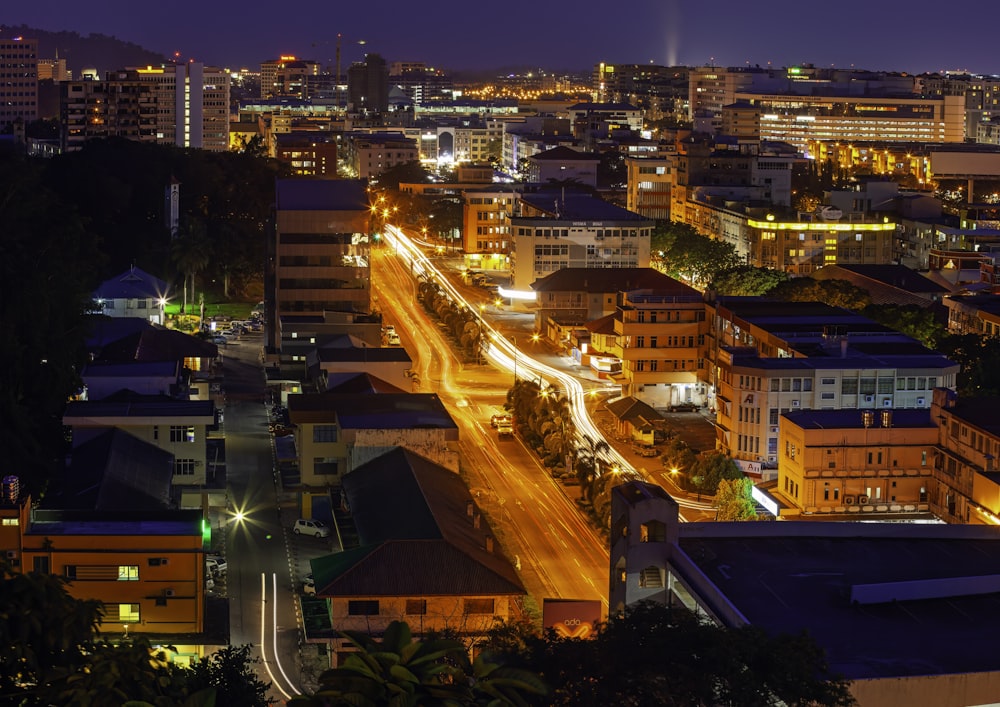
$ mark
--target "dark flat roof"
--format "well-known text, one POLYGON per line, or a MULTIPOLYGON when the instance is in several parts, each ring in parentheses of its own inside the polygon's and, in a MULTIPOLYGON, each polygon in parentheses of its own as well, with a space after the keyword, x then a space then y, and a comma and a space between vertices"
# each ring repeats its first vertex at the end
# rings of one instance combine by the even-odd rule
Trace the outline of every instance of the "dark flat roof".
POLYGON ((336 419, 340 427, 347 429, 403 429, 424 428, 453 429, 457 426, 438 396, 432 393, 401 393, 372 394, 367 393, 339 394, 330 393, 291 395, 287 397, 290 420, 295 424, 328 422, 336 419))
POLYGON ((629 268, 563 268, 533 282, 530 286, 536 292, 582 291, 600 293, 645 290, 671 295, 691 295, 701 299, 701 295, 694 289, 652 268, 629 268))
POLYGON ((200 401, 159 399, 150 401, 145 400, 120 402, 103 400, 91 401, 73 401, 68 403, 63 419, 82 417, 203 417, 214 418, 214 403, 210 401, 200 401))
MULTIPOLYGON (((786 412, 782 416, 804 429, 864 428, 863 410, 853 409, 843 409, 841 410, 805 410, 786 412)), ((881 427, 882 413, 886 411, 891 412, 891 426, 901 428, 936 428, 929 409, 884 409, 872 410, 875 414, 871 426, 875 428, 881 427)))
POLYGON ((548 221, 553 221, 552 216, 558 215, 558 221, 582 221, 641 222, 651 224, 653 223, 641 215, 587 194, 546 190, 547 191, 521 194, 520 199, 537 209, 551 215, 543 217, 527 217, 515 216, 511 217, 513 222, 521 222, 538 220, 543 218, 548 221))
POLYGON ((367 180, 323 179, 279 179, 276 183, 277 209, 283 211, 368 211, 368 203, 367 180))
POLYGON ((749 622, 775 634, 808 631, 827 652, 832 670, 854 679, 992 671, 1000 669, 1000 653, 994 650, 996 636, 1000 630, 1000 593, 878 603, 851 604, 851 587, 858 585, 1000 575, 1000 529, 981 526, 918 525, 898 523, 685 523, 680 525, 680 546, 686 554, 749 622))

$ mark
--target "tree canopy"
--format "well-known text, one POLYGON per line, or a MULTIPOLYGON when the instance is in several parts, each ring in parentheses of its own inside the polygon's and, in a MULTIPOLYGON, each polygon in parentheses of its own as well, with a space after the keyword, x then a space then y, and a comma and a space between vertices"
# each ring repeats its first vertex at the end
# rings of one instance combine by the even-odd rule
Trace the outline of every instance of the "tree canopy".
POLYGON ((672 705, 676 706, 737 705, 748 707, 786 705, 854 705, 846 683, 830 671, 823 652, 807 634, 772 636, 756 627, 730 629, 718 626, 681 607, 669 607, 652 603, 642 603, 626 608, 624 615, 599 626, 592 639, 563 638, 551 633, 527 633, 513 638, 505 626, 498 629, 481 648, 496 663, 536 671, 553 692, 544 699, 530 698, 529 704, 575 707, 618 705, 672 705))
POLYGON ((929 348, 934 349, 947 334, 946 326, 937 317, 932 307, 922 307, 917 305, 871 304, 863 309, 862 313, 868 318, 909 336, 919 341, 929 348))
POLYGON ((753 484, 748 478, 740 478, 736 479, 720 479, 716 493, 715 502, 717 510, 716 520, 723 521, 732 521, 753 520, 757 518, 756 504, 751 495, 753 484))
POLYGON ((712 281, 719 272, 739 267, 740 260, 731 244, 701 235, 692 227, 685 224, 671 222, 654 229, 651 239, 651 249, 654 265, 675 279, 686 281, 696 287, 703 287, 712 281))
POLYGON ((822 302, 833 306, 856 311, 860 311, 871 304, 871 297, 867 291, 854 285, 848 281, 839 279, 819 280, 807 277, 789 279, 770 290, 769 296, 785 301, 796 302, 822 302))
POLYGON ((743 265, 717 272, 713 278, 708 288, 719 295, 738 296, 762 296, 767 294, 776 287, 789 280, 789 275, 783 271, 746 265, 743 265))

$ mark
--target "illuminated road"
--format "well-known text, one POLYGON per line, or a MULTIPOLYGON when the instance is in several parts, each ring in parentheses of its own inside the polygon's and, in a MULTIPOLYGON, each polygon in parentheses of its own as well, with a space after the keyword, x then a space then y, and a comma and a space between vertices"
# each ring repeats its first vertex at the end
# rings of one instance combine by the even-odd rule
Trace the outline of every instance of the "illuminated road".
POLYGON ((438 393, 459 425, 464 467, 470 488, 491 521, 492 528, 515 563, 521 565, 521 578, 532 597, 606 599, 609 566, 606 544, 581 518, 578 509, 538 462, 535 456, 514 439, 499 440, 487 421, 496 408, 502 405, 513 376, 488 366, 462 366, 438 327, 429 319, 413 293, 415 286, 407 265, 388 248, 373 253, 373 287, 377 305, 387 322, 395 323, 421 382, 418 391, 438 393))
MULTIPOLYGON (((420 247, 395 226, 386 225, 385 236, 388 247, 385 252, 394 254, 408 266, 409 272, 432 279, 444 290, 455 304, 463 305, 476 315, 486 341, 485 354, 494 365, 519 377, 542 381, 562 391, 567 399, 579 441, 586 437, 592 440, 604 440, 605 436, 592 421, 587 409, 585 391, 579 379, 571 374, 547 365, 525 355, 500 331, 489 323, 436 268, 420 247)), ((637 471, 628 459, 620 453, 609 443, 609 451, 602 455, 606 463, 620 470, 623 479, 643 479, 643 475, 637 471)), ((674 498, 682 508, 702 514, 712 509, 709 504, 678 497, 674 498)), ((652 478, 655 483, 663 483, 658 479, 652 478)))
POLYGON ((273 684, 270 696, 279 699, 300 693, 298 656, 299 632, 296 611, 296 596, 291 590, 286 529, 282 527, 274 476, 267 415, 261 400, 264 391, 263 376, 258 359, 260 337, 228 345, 224 350, 226 403, 225 410, 227 491, 231 509, 245 512, 245 521, 230 519, 226 528, 227 587, 230 624, 230 645, 252 645, 254 655, 263 661, 256 667, 260 678, 273 684))

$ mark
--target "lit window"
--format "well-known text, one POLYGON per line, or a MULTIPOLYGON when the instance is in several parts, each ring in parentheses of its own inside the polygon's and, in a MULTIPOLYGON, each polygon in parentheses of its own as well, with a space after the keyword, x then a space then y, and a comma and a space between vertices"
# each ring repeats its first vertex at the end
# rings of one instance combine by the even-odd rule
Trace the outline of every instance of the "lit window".
POLYGON ((139 567, 135 565, 123 565, 118 567, 118 581, 139 581, 139 567))
POLYGON ((121 623, 138 623, 140 620, 140 604, 118 604, 118 621, 121 623))

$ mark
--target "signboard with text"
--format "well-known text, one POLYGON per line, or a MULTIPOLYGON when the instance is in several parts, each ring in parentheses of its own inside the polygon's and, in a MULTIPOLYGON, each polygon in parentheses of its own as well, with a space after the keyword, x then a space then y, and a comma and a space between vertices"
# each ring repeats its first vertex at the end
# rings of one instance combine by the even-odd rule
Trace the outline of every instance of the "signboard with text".
POLYGON ((543 626, 554 630, 560 637, 573 638, 588 638, 593 635, 597 624, 602 621, 602 604, 600 600, 579 600, 544 598, 543 603, 543 626))

